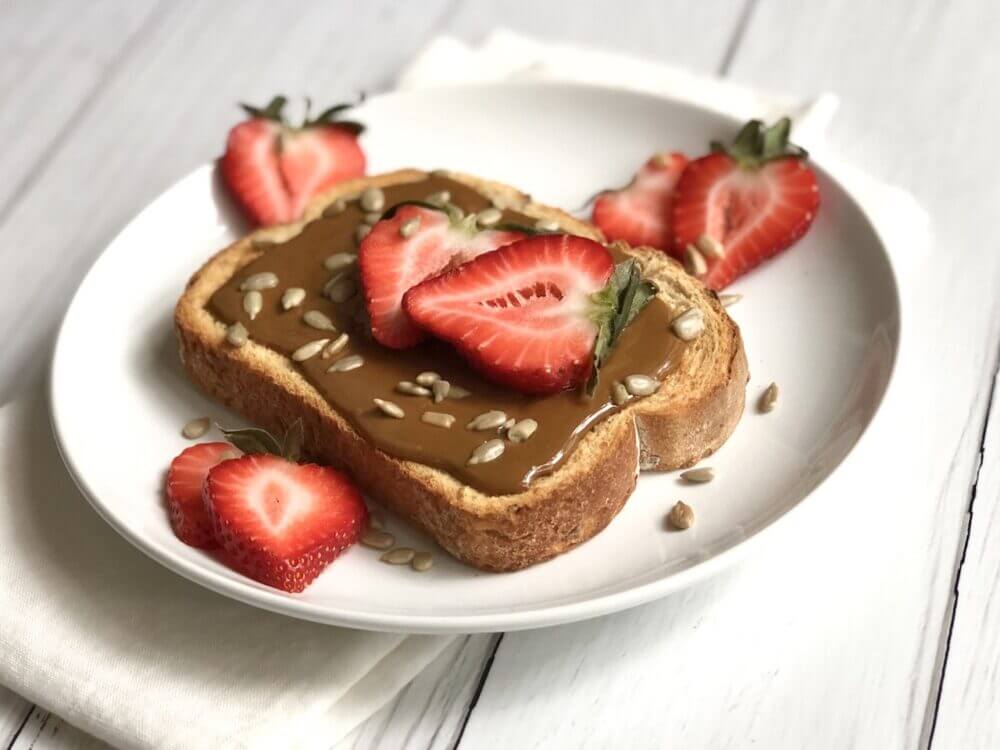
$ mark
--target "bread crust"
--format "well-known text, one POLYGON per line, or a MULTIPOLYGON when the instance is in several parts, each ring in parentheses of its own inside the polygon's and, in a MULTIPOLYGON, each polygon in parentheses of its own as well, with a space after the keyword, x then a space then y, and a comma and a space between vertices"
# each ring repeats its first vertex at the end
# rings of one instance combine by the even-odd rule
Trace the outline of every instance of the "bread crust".
MULTIPOLYGON (((661 252, 648 248, 629 249, 660 287, 660 296, 678 314, 694 304, 704 311, 706 333, 687 346, 680 362, 656 395, 635 402, 604 421, 582 438, 571 456, 556 472, 536 479, 524 493, 490 497, 435 468, 390 456, 364 440, 317 392, 286 357, 253 341, 237 349, 225 343, 226 326, 205 308, 210 298, 235 272, 261 255, 260 241, 289 239, 337 198, 355 194, 369 185, 383 186, 425 178, 425 172, 404 170, 341 184, 311 204, 302 223, 261 230, 220 251, 192 276, 176 307, 174 319, 181 359, 189 375, 201 388, 254 423, 277 432, 299 417, 305 424, 305 449, 318 459, 351 472, 368 495, 426 531, 451 555, 477 568, 493 571, 516 570, 549 559, 595 536, 618 513, 634 489, 639 468, 664 471, 690 466, 718 448, 730 436, 743 411, 748 367, 739 330, 714 295, 661 252)), ((556 209, 535 203, 528 196, 508 186, 449 171, 449 177, 466 183, 498 204, 540 218, 555 218, 570 231, 600 240, 599 230, 556 209)))

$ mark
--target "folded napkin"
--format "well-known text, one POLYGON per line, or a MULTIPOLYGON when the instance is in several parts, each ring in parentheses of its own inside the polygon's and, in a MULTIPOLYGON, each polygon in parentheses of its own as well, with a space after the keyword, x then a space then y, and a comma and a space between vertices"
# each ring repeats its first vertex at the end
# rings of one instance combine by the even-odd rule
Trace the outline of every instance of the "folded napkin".
MULTIPOLYGON (((451 642, 449 638, 368 633, 312 624, 253 609, 198 587, 152 562, 115 534, 86 504, 62 467, 50 431, 47 408, 40 390, 0 410, 0 682, 114 746, 146 748, 329 748, 390 699, 451 642)), ((620 55, 540 42, 499 30, 476 50, 448 37, 435 40, 401 73, 399 87, 411 88, 449 83, 510 79, 580 81, 621 85, 671 96, 740 117, 772 118, 788 112, 796 118, 796 139, 813 149, 821 148, 824 129, 838 104, 830 94, 808 102, 763 94, 741 86, 620 55)), ((874 181, 848 167, 825 160, 862 200, 890 247, 916 249, 926 245, 927 216, 907 193, 874 181)))

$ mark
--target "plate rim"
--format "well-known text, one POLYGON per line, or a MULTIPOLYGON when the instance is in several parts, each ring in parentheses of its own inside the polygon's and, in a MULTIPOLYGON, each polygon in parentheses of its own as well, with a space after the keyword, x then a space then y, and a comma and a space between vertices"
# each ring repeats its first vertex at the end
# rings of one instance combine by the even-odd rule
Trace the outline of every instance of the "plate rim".
MULTIPOLYGON (((217 162, 205 162, 176 180, 128 220, 100 252, 78 283, 60 320, 50 359, 46 389, 50 424, 59 455, 76 487, 99 516, 130 544, 171 571, 214 592, 261 609, 318 623, 371 631, 440 634, 526 630, 579 621, 639 606, 690 586, 713 575, 760 547, 761 539, 771 539, 777 530, 788 527, 789 519, 819 493, 820 489, 854 456, 880 416, 897 379, 900 352, 905 334, 898 270, 884 238, 866 208, 826 164, 822 156, 812 162, 819 172, 841 190, 878 242, 879 250, 887 267, 896 326, 888 372, 879 399, 869 417, 839 462, 800 500, 739 541, 689 567, 619 591, 600 593, 578 601, 554 604, 513 612, 452 615, 397 614, 344 611, 229 579, 196 562, 185 559, 131 531, 88 485, 85 474, 72 458, 60 427, 56 372, 64 346, 67 324, 78 302, 81 291, 107 254, 108 250, 149 211, 184 184, 211 177, 217 162)), ((725 112, 675 97, 619 87, 571 82, 545 81, 537 82, 494 82, 483 84, 454 84, 423 90, 392 91, 370 98, 369 102, 417 96, 426 93, 458 93, 471 90, 567 89, 669 101, 684 107, 705 112, 739 126, 739 119, 725 112)))

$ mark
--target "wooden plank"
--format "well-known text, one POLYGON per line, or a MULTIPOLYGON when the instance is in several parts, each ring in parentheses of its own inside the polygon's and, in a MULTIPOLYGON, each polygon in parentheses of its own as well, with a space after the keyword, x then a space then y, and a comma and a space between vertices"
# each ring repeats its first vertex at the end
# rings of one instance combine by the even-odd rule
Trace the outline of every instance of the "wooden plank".
POLYGON ((21 730, 32 708, 32 704, 12 691, 0 685, 0 747, 8 748, 21 730))
MULTIPOLYGON (((912 747, 927 743, 937 695, 940 662, 947 637, 952 588, 1000 332, 998 230, 968 217, 988 215, 1000 192, 980 160, 964 158, 970 144, 988 141, 1000 117, 1000 102, 983 98, 998 62, 996 50, 977 51, 1000 27, 999 11, 972 3, 830 3, 821 7, 760 0, 732 60, 732 76, 745 82, 806 95, 828 89, 841 93, 845 105, 830 134, 833 145, 852 160, 907 186, 935 213, 934 268, 908 267, 913 300, 979 300, 975 305, 957 304, 922 325, 900 370, 913 375, 868 438, 873 441, 908 432, 925 438, 911 455, 885 455, 866 473, 863 487, 835 476, 772 546, 727 575, 656 604, 592 622, 505 637, 461 744, 477 748, 546 746, 555 742, 574 747, 623 746, 873 748, 912 747), (948 128, 927 112, 947 112, 948 128), (961 68, 963 84, 956 86, 955 70, 961 68)), ((970 746, 989 746, 970 733, 970 746)))
POLYGON ((54 714, 37 707, 32 710, 28 719, 14 741, 8 746, 8 750, 109 750, 110 746, 73 726, 68 724, 54 714))

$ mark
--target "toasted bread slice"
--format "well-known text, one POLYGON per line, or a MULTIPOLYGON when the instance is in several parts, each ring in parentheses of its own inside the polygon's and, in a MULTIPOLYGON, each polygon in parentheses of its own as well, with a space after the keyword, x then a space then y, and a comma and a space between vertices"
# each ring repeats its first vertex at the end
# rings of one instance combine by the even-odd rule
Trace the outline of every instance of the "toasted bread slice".
MULTIPOLYGON (((303 223, 258 231, 216 254, 192 277, 175 310, 175 323, 182 361, 191 377, 206 391, 265 429, 278 430, 300 417, 305 423, 305 449, 318 459, 349 470, 369 496, 425 530, 448 552, 472 566, 493 571, 515 570, 549 559, 591 538, 610 522, 634 489, 639 470, 671 470, 689 466, 716 450, 730 435, 742 414, 748 370, 740 332, 714 295, 664 253, 647 247, 629 250, 660 288, 660 296, 677 314, 696 306, 704 313, 705 332, 685 348, 683 357, 655 395, 635 401, 592 428, 556 472, 535 479, 524 492, 499 496, 485 495, 437 468, 392 457, 365 440, 302 376, 290 358, 253 342, 236 349, 225 343, 226 326, 206 309, 210 298, 233 274, 260 255, 262 242, 288 239, 337 198, 355 194, 369 185, 382 187, 426 178, 425 172, 406 170, 344 183, 312 203, 303 223)), ((468 184, 497 204, 533 217, 556 219, 566 231, 601 240, 599 231, 557 209, 535 203, 510 186, 449 172, 448 177, 468 184)))

